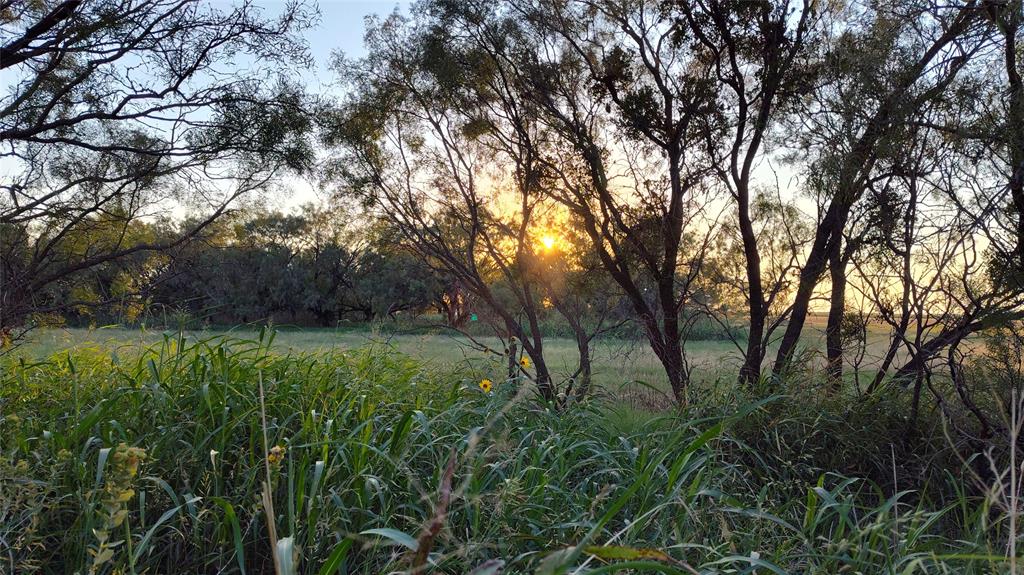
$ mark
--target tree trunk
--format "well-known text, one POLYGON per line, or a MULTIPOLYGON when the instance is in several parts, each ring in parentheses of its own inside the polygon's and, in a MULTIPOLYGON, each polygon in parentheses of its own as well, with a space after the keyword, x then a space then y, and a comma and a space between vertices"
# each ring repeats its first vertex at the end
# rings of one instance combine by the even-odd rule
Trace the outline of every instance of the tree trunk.
POLYGON ((555 400, 554 385, 549 371, 547 367, 542 354, 537 353, 536 357, 530 354, 535 371, 535 380, 539 393, 544 400, 550 402, 555 400))
POLYGON ((826 214, 818 228, 807 260, 800 274, 798 287, 788 324, 779 348, 773 369, 773 376, 778 379, 789 366, 798 344, 809 309, 809 304, 818 281, 826 267, 835 242, 839 242, 849 209, 848 205, 838 200, 833 200, 826 214))
POLYGON ((665 368, 674 397, 681 406, 687 403, 686 393, 689 382, 688 377, 683 367, 682 354, 682 343, 676 319, 671 328, 666 325, 665 336, 666 344, 662 361, 665 368))
POLYGON ((589 392, 591 381, 592 370, 590 352, 590 339, 582 323, 579 319, 579 314, 573 313, 572 309, 565 305, 564 301, 557 297, 552 296, 555 307, 571 327, 578 349, 578 367, 573 390, 573 396, 582 400, 589 392))
POLYGON ((743 364, 740 370, 739 379, 740 385, 753 386, 760 380, 762 363, 764 354, 764 333, 767 313, 761 277, 761 265, 759 251, 749 211, 749 190, 745 179, 740 187, 741 193, 738 208, 739 224, 745 257, 747 278, 749 290, 748 295, 749 326, 747 346, 743 364))
POLYGON ((518 352, 518 346, 514 338, 510 338, 507 350, 507 375, 509 380, 513 380, 518 377, 519 370, 517 358, 518 352))
POLYGON ((847 259, 840 257, 840 243, 835 241, 830 260, 831 288, 829 313, 826 330, 826 349, 827 373, 834 392, 842 391, 843 377, 842 322, 845 311, 846 270, 847 259))
POLYGON ((1020 129, 1024 121, 1024 79, 1020 76, 1018 59, 1020 51, 1020 33, 1024 19, 1021 12, 1022 8, 1020 3, 1003 3, 999 20, 1004 42, 1004 58, 1007 81, 1007 127, 1007 147, 1010 156, 1009 161, 1012 172, 1009 178, 1008 185, 1013 204, 1018 216, 1016 230, 1017 278, 1024 267, 1024 132, 1020 129))
MULTIPOLYGON (((894 381, 906 382, 912 376, 923 372, 928 362, 950 346, 959 342, 985 327, 985 321, 978 319, 973 319, 959 324, 959 325, 947 328, 931 339, 919 346, 915 355, 896 371, 893 377, 894 381)), ((1005 318, 1005 322, 1017 319, 1021 316, 1021 312, 1017 312, 1010 317, 1005 318)))
POLYGON ((765 325, 765 317, 761 311, 755 311, 754 306, 751 306, 748 339, 744 360, 739 372, 739 384, 753 387, 760 379, 761 375, 760 370, 764 352, 763 341, 765 325))
POLYGON ((574 396, 580 399, 585 398, 588 394, 590 389, 592 377, 592 371, 590 354, 589 349, 589 341, 586 337, 582 338, 577 337, 577 341, 579 357, 579 372, 576 383, 576 389, 574 396))

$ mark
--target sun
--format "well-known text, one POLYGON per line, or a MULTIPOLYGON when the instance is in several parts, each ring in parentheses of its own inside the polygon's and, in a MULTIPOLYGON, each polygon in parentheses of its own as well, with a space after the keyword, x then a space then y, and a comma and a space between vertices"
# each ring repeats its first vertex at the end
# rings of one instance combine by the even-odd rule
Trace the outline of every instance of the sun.
POLYGON ((550 250, 555 246, 556 240, 553 236, 549 235, 545 235, 541 237, 541 242, 545 248, 545 249, 550 250))

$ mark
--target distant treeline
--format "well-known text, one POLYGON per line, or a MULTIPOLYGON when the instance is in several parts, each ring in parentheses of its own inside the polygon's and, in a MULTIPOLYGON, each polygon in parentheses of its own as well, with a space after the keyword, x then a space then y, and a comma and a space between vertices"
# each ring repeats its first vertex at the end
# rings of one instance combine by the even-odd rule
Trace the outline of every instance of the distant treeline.
MULTIPOLYGON (((114 323, 189 329, 270 322, 305 327, 334 327, 377 322, 385 329, 412 331, 450 327, 475 335, 491 335, 502 322, 455 279, 404 247, 395 230, 340 209, 305 205, 291 213, 254 208, 210 224, 194 240, 163 253, 141 252, 133 257, 117 259, 56 284, 37 296, 57 309, 61 302, 73 303, 57 312, 34 314, 35 325, 89 326, 114 323)), ((600 287, 606 303, 585 321, 604 321, 606 337, 643 338, 641 328, 632 318, 629 306, 611 283, 600 287)), ((745 338, 745 328, 726 328, 704 316, 692 319, 692 339, 745 338)), ((127 241, 139 243, 178 233, 174 225, 196 225, 192 223, 136 222, 129 230, 127 241)), ((550 337, 573 337, 572 327, 549 304, 539 315, 542 331, 550 337)), ((89 242, 103 242, 104 232, 101 225, 90 232, 89 242)), ((24 250, 33 246, 26 238, 24 250)))
MULTIPOLYGON (((60 316, 37 314, 37 322, 65 322, 73 326, 94 323, 159 324, 190 327, 272 321, 307 326, 332 327, 343 321, 365 321, 402 314, 418 314, 437 308, 447 289, 443 279, 421 259, 402 249, 383 230, 354 224, 345 214, 306 206, 292 215, 275 211, 253 210, 211 224, 199 236, 178 248, 160 254, 148 253, 107 263, 60 285, 44 296, 55 301, 78 302, 60 316)), ((167 224, 139 223, 132 228, 138 242, 146 241, 145 236, 173 235, 167 224)))

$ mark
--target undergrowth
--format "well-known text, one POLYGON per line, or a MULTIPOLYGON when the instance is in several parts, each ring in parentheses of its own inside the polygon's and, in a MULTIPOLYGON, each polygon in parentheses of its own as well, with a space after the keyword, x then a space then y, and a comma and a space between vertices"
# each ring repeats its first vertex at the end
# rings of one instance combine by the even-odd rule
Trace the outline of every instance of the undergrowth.
POLYGON ((606 397, 555 412, 511 380, 484 394, 476 383, 497 374, 461 372, 427 366, 380 345, 334 354, 279 356, 269 353, 271 335, 252 341, 220 338, 188 344, 174 337, 131 358, 81 350, 36 363, 7 360, 0 376, 0 573, 272 573, 276 548, 281 569, 322 575, 413 571, 449 573, 591 573, 624 572, 697 573, 1005 573, 1003 517, 965 489, 954 466, 936 467, 934 458, 900 469, 911 449, 883 437, 900 427, 881 407, 795 410, 796 397, 779 396, 696 406, 680 414, 627 413, 606 397), (884 482, 885 469, 893 468, 893 482, 884 482), (919 469, 935 467, 925 480, 919 469), (269 502, 261 494, 267 477, 269 502))

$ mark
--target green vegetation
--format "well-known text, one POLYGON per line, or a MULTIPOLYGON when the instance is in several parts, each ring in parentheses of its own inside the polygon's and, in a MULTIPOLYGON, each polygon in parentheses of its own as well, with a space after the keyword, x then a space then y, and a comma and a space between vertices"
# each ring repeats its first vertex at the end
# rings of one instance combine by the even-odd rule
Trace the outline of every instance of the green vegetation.
MULTIPOLYGON (((448 369, 496 368, 501 358, 485 354, 475 348, 472 341, 454 331, 438 327, 436 322, 384 323, 372 325, 356 324, 330 329, 278 327, 271 349, 277 353, 327 353, 385 344, 433 368, 448 369)), ((633 405, 664 407, 671 402, 667 395, 670 391, 664 380, 663 370, 656 356, 642 340, 605 337, 592 343, 593 377, 598 389, 619 393, 619 399, 631 399, 633 405)), ((126 353, 160 343, 169 332, 165 330, 147 330, 111 326, 96 329, 74 328, 47 328, 34 331, 29 339, 13 351, 13 355, 35 361, 77 350, 87 350, 97 354, 126 353)), ((692 377, 704 387, 693 390, 693 395, 705 395, 709 387, 723 388, 724 393, 733 392, 735 373, 740 361, 735 347, 731 342, 719 340, 699 340, 686 343, 687 356, 693 367, 692 377)), ((545 352, 554 372, 564 377, 570 374, 578 353, 575 341, 551 336, 545 342, 545 352)), ((257 339, 260 331, 250 325, 233 328, 210 329, 181 332, 191 342, 218 337, 257 339)), ((496 350, 506 345, 497 336, 475 335, 474 340, 496 350)), ((882 347, 886 341, 882 333, 871 340, 873 347, 882 347)), ((486 326, 481 326, 478 334, 486 334, 486 326)))
MULTIPOLYGON (((490 357, 474 348, 471 341, 455 332, 446 329, 384 325, 373 329, 357 324, 344 329, 278 328, 272 349, 278 353, 324 353, 386 343, 399 351, 428 365, 439 368, 495 367, 498 357, 490 357)), ((36 360, 73 350, 87 349, 97 353, 130 353, 134 349, 160 343, 168 331, 108 327, 96 329, 41 329, 32 333, 30 340, 14 351, 15 355, 36 360)), ((645 343, 634 340, 621 340, 608 338, 593 343, 594 379, 599 386, 614 388, 637 381, 667 389, 662 383, 662 369, 655 355, 645 343)), ((695 341, 688 344, 690 355, 697 369, 696 377, 706 380, 727 376, 735 360, 735 349, 730 343, 721 341, 695 341)), ((555 373, 567 373, 573 366, 577 352, 575 341, 551 337, 545 346, 555 373)), ((232 329, 215 329, 183 332, 189 340, 194 341, 221 336, 246 339, 258 338, 259 330, 251 327, 239 327, 232 329)), ((504 348, 498 337, 479 335, 476 340, 496 350, 504 348)))
POLYGON ((218 337, 195 341, 167 336, 148 348, 81 348, 40 361, 6 358, 1 376, 0 538, 4 569, 16 573, 272 572, 272 524, 284 573, 374 573, 423 568, 452 573, 496 573, 501 561, 509 573, 621 572, 628 569, 666 573, 996 573, 1005 570, 1006 517, 966 491, 949 466, 928 466, 943 452, 940 432, 923 424, 914 443, 884 444, 901 420, 893 403, 844 406, 776 395, 760 399, 737 392, 658 415, 628 408, 604 394, 561 412, 541 403, 529 387, 501 379, 500 363, 456 366, 425 363, 381 344, 334 352, 285 354, 265 333, 253 339, 218 337), (477 388, 484 376, 498 382, 490 395, 477 388))
POLYGON ((314 0, 0 0, 0 165, 0 573, 99 575, 464 573, 852 574, 982 573, 1019 575, 1024 451, 1024 0, 851 0, 423 0, 362 21, 362 50, 309 39, 355 15, 347 6, 320 13, 314 0))

